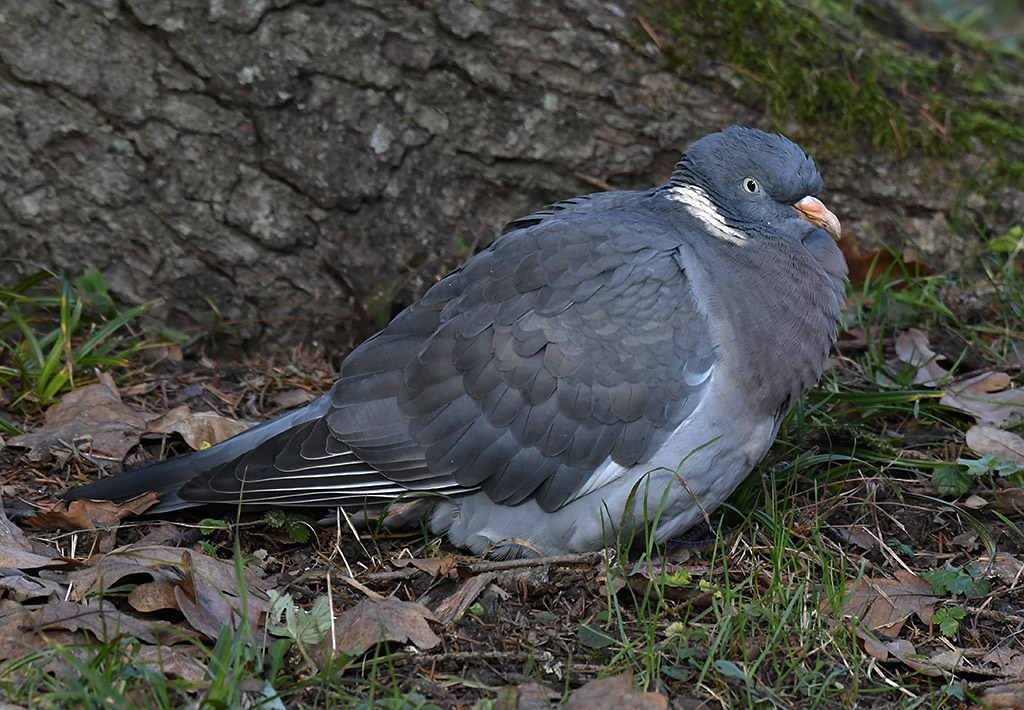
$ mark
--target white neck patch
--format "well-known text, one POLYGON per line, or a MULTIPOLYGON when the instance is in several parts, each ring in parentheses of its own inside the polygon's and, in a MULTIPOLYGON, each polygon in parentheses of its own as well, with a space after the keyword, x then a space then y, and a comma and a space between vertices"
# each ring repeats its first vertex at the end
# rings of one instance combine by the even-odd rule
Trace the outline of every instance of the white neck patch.
POLYGON ((706 225, 713 236, 728 242, 742 246, 748 241, 748 237, 728 224, 704 190, 699 187, 691 185, 679 185, 669 189, 667 195, 668 199, 681 203, 689 214, 706 225))

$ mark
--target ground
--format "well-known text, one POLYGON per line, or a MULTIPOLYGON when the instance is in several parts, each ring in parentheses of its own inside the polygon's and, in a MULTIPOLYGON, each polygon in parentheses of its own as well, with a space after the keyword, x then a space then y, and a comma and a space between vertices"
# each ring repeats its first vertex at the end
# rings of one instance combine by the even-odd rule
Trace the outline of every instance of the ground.
POLYGON ((168 521, 128 516, 128 509, 54 502, 67 488, 118 469, 96 437, 78 438, 57 427, 102 420, 89 393, 100 393, 122 421, 138 416, 134 442, 147 427, 176 433, 143 436, 136 446, 129 437, 126 464, 187 452, 229 420, 267 417, 327 390, 334 368, 309 353, 239 366, 176 359, 174 347, 134 358, 118 379, 83 386, 43 414, 19 420, 23 430, 51 435, 0 450, 7 521, 0 537, 0 695, 26 706, 537 708, 565 701, 567 707, 1021 707, 1024 690, 1024 533, 1021 524, 1021 275, 1007 261, 999 279, 964 290, 950 278, 869 273, 852 291, 846 327, 818 387, 796 407, 771 454, 711 523, 659 551, 640 542, 632 549, 553 559, 500 562, 470 556, 415 529, 401 534, 360 530, 332 518, 326 525, 279 512, 239 519, 229 510, 180 515, 168 521))

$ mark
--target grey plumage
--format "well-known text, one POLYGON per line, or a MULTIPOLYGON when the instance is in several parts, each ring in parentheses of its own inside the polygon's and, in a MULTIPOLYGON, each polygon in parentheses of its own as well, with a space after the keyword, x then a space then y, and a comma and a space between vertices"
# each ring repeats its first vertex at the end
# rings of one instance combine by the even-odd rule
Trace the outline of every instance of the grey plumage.
POLYGON ((424 499, 433 529, 476 551, 509 554, 584 550, 600 547, 611 534, 625 535, 659 509, 658 540, 680 532, 722 502, 764 455, 792 403, 818 378, 836 331, 844 291, 845 263, 831 236, 838 236, 838 222, 814 197, 822 186, 813 162, 785 138, 733 127, 696 142, 685 154, 668 184, 650 191, 605 193, 567 200, 511 223, 496 242, 448 276, 347 357, 332 391, 308 406, 211 448, 70 491, 67 497, 123 499, 150 489, 162 493, 162 511, 206 503, 258 505, 342 505, 356 511, 378 510, 408 491, 444 494, 424 499))

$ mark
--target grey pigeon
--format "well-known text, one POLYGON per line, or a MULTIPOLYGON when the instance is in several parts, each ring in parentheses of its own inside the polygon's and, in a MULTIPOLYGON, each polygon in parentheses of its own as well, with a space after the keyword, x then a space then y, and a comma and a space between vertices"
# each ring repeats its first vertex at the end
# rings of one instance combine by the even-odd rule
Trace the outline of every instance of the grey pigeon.
POLYGON ((836 333, 845 292, 846 264, 836 244, 840 222, 816 197, 823 184, 812 159, 785 137, 733 126, 691 144, 665 185, 650 190, 608 192, 565 200, 510 223, 497 241, 439 282, 346 358, 332 390, 310 404, 212 447, 71 490, 66 499, 124 500, 150 490, 160 494, 159 512, 206 504, 311 508, 340 506, 357 515, 378 514, 398 502, 407 517, 426 517, 434 534, 445 534, 455 545, 498 557, 590 551, 653 527, 658 543, 682 533, 723 502, 767 452, 786 413, 820 375, 836 333))

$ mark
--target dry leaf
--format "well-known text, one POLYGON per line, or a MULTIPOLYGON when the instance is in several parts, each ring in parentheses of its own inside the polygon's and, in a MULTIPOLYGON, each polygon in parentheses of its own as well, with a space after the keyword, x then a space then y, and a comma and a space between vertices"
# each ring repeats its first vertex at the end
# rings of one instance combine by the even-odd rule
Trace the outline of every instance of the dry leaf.
POLYGON ((47 511, 33 514, 25 521, 29 526, 36 529, 75 531, 104 529, 117 525, 121 520, 143 512, 158 502, 158 496, 154 493, 146 493, 121 503, 116 503, 109 501, 77 500, 68 502, 60 501, 47 511))
MULTIPOLYGON (((34 552, 33 543, 26 537, 21 529, 9 520, 4 509, 0 505, 0 547, 11 549, 16 549, 27 552, 34 552)), ((0 564, 0 567, 9 566, 0 564)))
POLYGON ((558 705, 558 694, 534 681, 519 687, 511 686, 502 687, 498 691, 495 700, 494 710, 550 710, 558 705))
POLYGON ((87 630, 98 640, 105 642, 124 635, 136 637, 148 643, 157 643, 158 639, 153 633, 157 628, 130 615, 121 613, 113 604, 104 600, 92 599, 87 602, 78 602, 66 601, 57 597, 31 613, 31 622, 34 628, 45 630, 57 628, 70 631, 87 630))
POLYGON ((912 328, 907 331, 898 335, 895 344, 896 354, 900 361, 918 369, 912 380, 917 385, 934 386, 948 376, 948 372, 937 363, 945 357, 938 354, 931 349, 926 335, 920 330, 912 328))
POLYGON ((1024 562, 1011 555, 1004 553, 997 553, 993 561, 989 556, 980 556, 969 566, 986 577, 994 575, 1003 583, 1010 587, 1017 585, 1024 577, 1024 562))
POLYGON ((336 626, 340 631, 336 648, 347 655, 359 655, 383 641, 410 642, 424 651, 435 646, 441 641, 431 630, 427 622, 436 620, 431 612, 420 604, 402 601, 393 597, 382 601, 364 599, 337 617, 336 626))
POLYGON ((942 404, 962 411, 974 417, 981 423, 1003 426, 1024 419, 1024 389, 1007 389, 1011 383, 1010 377, 1004 372, 987 372, 959 382, 945 382, 950 374, 937 363, 944 357, 931 350, 926 334, 917 329, 910 329, 896 337, 897 362, 890 363, 897 371, 905 364, 917 368, 912 383, 934 387, 945 381, 941 388, 945 395, 942 400, 942 404))
POLYGON ((66 585, 53 580, 32 577, 25 574, 15 574, 7 576, 0 576, 0 590, 6 591, 6 597, 21 603, 26 603, 32 600, 48 598, 53 595, 60 596, 66 592, 66 585))
MULTIPOLYGON (((192 628, 211 638, 216 638, 226 625, 237 627, 242 606, 235 568, 231 562, 216 559, 202 553, 169 547, 148 546, 120 549, 106 555, 93 565, 68 575, 72 599, 86 598, 117 585, 127 578, 149 577, 129 595, 129 602, 139 611, 155 611, 168 608, 179 609, 192 628)), ((247 618, 254 627, 267 606, 268 598, 251 568, 246 568, 244 575, 247 618)))
POLYGON ((966 433, 966 443, 974 451, 982 456, 991 455, 999 462, 1011 462, 1024 466, 1024 438, 1011 432, 991 426, 978 424, 971 427, 966 433))
POLYGON ((940 676, 944 673, 934 665, 934 661, 922 659, 911 642, 904 639, 896 639, 888 642, 877 639, 860 624, 856 629, 856 635, 862 642, 865 652, 881 662, 887 662, 891 659, 899 661, 927 676, 940 676))
POLYGON ((307 404, 317 398, 314 393, 304 389, 296 388, 274 394, 271 399, 275 406, 284 409, 292 409, 301 405, 307 404))
POLYGON ((8 519, 4 510, 0 507, 0 570, 9 569, 25 571, 53 567, 62 567, 67 564, 67 560, 59 559, 57 553, 42 545, 38 545, 39 551, 24 535, 20 528, 8 519))
MULTIPOLYGON (((166 579, 176 583, 182 580, 188 571, 182 560, 182 549, 159 546, 123 547, 106 555, 92 566, 72 573, 68 576, 73 583, 72 596, 78 598, 97 593, 118 583, 125 577, 137 575, 147 575, 154 579, 166 579)), ((192 569, 212 586, 235 595, 237 591, 235 568, 232 562, 218 559, 190 550, 189 563, 192 569)), ((247 566, 243 572, 248 594, 258 594, 265 600, 266 596, 252 567, 247 566)))
POLYGON ((139 649, 137 658, 153 668, 158 668, 164 675, 173 676, 195 683, 199 683, 209 678, 209 666, 197 659, 205 652, 201 648, 190 644, 183 644, 175 647, 163 646, 144 646, 139 649))
POLYGON ((896 570, 896 580, 882 578, 874 579, 864 578, 847 581, 846 586, 850 591, 843 609, 844 614, 857 616, 866 627, 872 630, 879 630, 891 637, 898 635, 906 619, 915 613, 922 622, 929 623, 934 610, 940 599, 932 594, 931 585, 919 577, 904 570, 896 570))
POLYGON ((1000 672, 1008 676, 1024 677, 1024 653, 1018 653, 1004 647, 1000 647, 990 651, 981 659, 982 663, 986 663, 994 665, 998 668, 1000 672))
POLYGON ((892 278, 901 278, 906 274, 924 276, 933 273, 932 268, 923 262, 901 260, 885 250, 873 250, 866 253, 862 253, 854 233, 849 230, 844 230, 842 236, 837 243, 845 258, 849 268, 849 279, 852 284, 859 285, 869 280, 874 280, 888 276, 892 278))
POLYGON ((9 548, 0 544, 0 569, 15 569, 23 571, 36 570, 51 567, 60 567, 66 565, 64 561, 14 548, 9 548))
POLYGON ((1007 488, 998 491, 996 494, 996 500, 988 502, 985 507, 986 510, 992 510, 1005 515, 1012 515, 1019 516, 1024 514, 1024 489, 1018 488, 1007 488))
POLYGON ((998 427, 1024 420, 1024 389, 1006 389, 1011 383, 1009 376, 1001 372, 990 372, 980 374, 965 381, 951 384, 944 388, 948 395, 941 401, 948 406, 954 407, 974 416, 979 422, 991 424, 998 427))
POLYGON ((976 494, 972 494, 960 504, 967 509, 976 510, 981 509, 988 505, 988 501, 982 497, 976 494))
POLYGON ((447 577, 454 568, 456 564, 455 558, 451 556, 446 556, 442 558, 404 558, 392 560, 392 564, 397 568, 401 569, 410 565, 434 577, 447 577))
POLYGON ((143 512, 157 503, 159 497, 151 491, 119 504, 109 501, 78 500, 72 501, 59 501, 48 511, 36 513, 27 519, 26 524, 35 529, 56 529, 70 531, 93 531, 97 533, 95 550, 101 553, 111 552, 115 544, 117 527, 121 520, 143 512))
POLYGON ((121 461, 132 447, 136 445, 147 423, 154 415, 122 402, 112 378, 107 374, 101 372, 99 382, 79 388, 65 395, 60 402, 48 408, 45 415, 45 424, 37 430, 11 438, 7 445, 29 448, 28 460, 37 461, 48 459, 54 450, 67 450, 73 442, 87 438, 91 440, 91 452, 102 454, 116 461, 121 461))
POLYGON ((866 630, 863 626, 858 624, 856 628, 856 635, 862 642, 865 652, 881 662, 888 662, 891 657, 899 658, 904 654, 916 654, 916 650, 910 641, 899 639, 887 642, 879 639, 866 630))
POLYGON ((989 688, 984 691, 979 699, 986 707, 995 710, 1024 710, 1024 683, 1013 683, 989 688))
POLYGON ((169 580, 161 578, 137 586, 128 594, 128 603, 139 612, 152 612, 167 609, 179 609, 174 590, 178 585, 169 580))
MULTIPOLYGON (((192 627, 209 638, 217 639, 224 628, 238 629, 242 622, 242 598, 233 582, 228 586, 211 584, 212 580, 208 575, 198 574, 193 562, 205 556, 185 550, 181 554, 181 567, 185 574, 184 578, 174 587, 173 592, 177 605, 192 627)), ((248 590, 244 598, 246 607, 244 619, 248 622, 255 637, 260 616, 267 610, 269 603, 265 596, 257 595, 248 590)))
POLYGON ((638 691, 633 688, 631 674, 626 672, 618 675, 590 682, 573 692, 564 706, 565 710, 620 710, 627 708, 634 710, 668 710, 668 699, 660 693, 638 691))
POLYGON ((180 405, 151 421, 143 433, 150 434, 164 434, 179 433, 193 450, 198 450, 219 443, 240 433, 251 427, 251 423, 231 419, 212 412, 191 413, 187 405, 180 405))
POLYGON ((851 526, 847 528, 835 528, 836 534, 844 540, 865 550, 869 550, 877 546, 878 540, 872 533, 862 526, 851 526))

